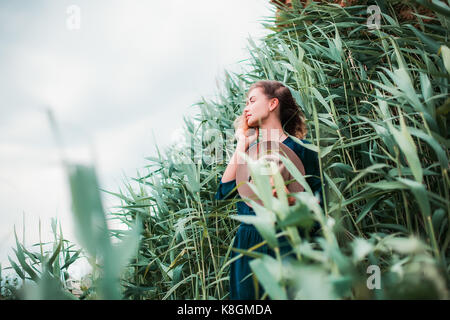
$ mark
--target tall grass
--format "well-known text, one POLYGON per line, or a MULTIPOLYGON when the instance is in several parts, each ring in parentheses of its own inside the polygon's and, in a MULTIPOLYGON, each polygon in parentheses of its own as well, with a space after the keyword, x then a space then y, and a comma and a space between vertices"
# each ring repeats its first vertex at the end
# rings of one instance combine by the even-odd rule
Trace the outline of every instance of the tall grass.
POLYGON ((47 242, 43 242, 41 236, 41 223, 39 220, 39 243, 34 244, 28 248, 23 244, 19 240, 15 229, 14 233, 17 247, 13 249, 17 260, 8 257, 11 267, 19 278, 21 282, 8 283, 1 295, 5 297, 20 299, 77 299, 71 292, 68 282, 70 277, 69 268, 76 260, 82 257, 81 250, 73 243, 64 238, 60 223, 58 231, 58 223, 56 219, 52 219, 51 227, 54 237, 53 241, 47 242))
MULTIPOLYGON (((42 240, 37 244, 40 248, 40 252, 34 252, 25 248, 24 244, 20 243, 15 232, 17 250, 13 249, 19 264, 9 257, 12 268, 22 280, 20 288, 9 285, 6 298, 31 299, 102 299, 115 300, 123 298, 123 288, 120 282, 130 258, 135 255, 139 242, 141 231, 141 220, 137 216, 132 223, 128 223, 128 230, 109 230, 107 224, 107 218, 103 207, 95 166, 74 163, 67 158, 64 152, 64 143, 53 113, 49 110, 49 121, 60 151, 62 163, 67 175, 70 190, 75 229, 78 240, 82 247, 71 255, 74 245, 63 238, 61 224, 58 236, 55 219, 52 223, 52 230, 55 238, 53 242, 49 243, 51 250, 45 250, 42 240), (78 259, 83 250, 93 270, 90 276, 94 283, 79 296, 75 296, 71 291, 72 287, 68 284, 68 267, 78 259)), ((39 223, 39 235, 42 227, 39 223)))
MULTIPOLYGON (((122 274, 122 297, 132 299, 228 299, 228 274, 233 238, 239 220, 254 224, 265 240, 249 250, 238 250, 239 256, 252 255, 251 268, 266 292, 263 298, 282 299, 368 299, 425 298, 448 299, 450 229, 448 114, 449 106, 450 51, 448 47, 450 8, 442 1, 415 1, 431 9, 432 17, 417 16, 414 22, 399 19, 393 5, 400 1, 385 1, 379 4, 382 10, 381 28, 369 29, 366 23, 368 1, 353 1, 356 5, 345 7, 333 4, 311 2, 305 7, 294 1, 293 11, 285 9, 275 18, 268 18, 264 24, 274 32, 263 38, 260 45, 249 39, 249 58, 241 74, 226 72, 222 90, 216 100, 198 102, 199 113, 196 117, 185 119, 184 134, 186 139, 151 157, 145 171, 133 179, 139 186, 136 190, 128 182, 120 192, 107 191, 121 199, 120 211, 111 215, 130 226, 139 220, 142 228, 140 245, 129 266, 130 272, 122 274), (233 149, 232 123, 245 105, 245 93, 253 82, 262 79, 276 79, 288 85, 308 121, 308 138, 313 144, 303 145, 318 152, 323 189, 324 211, 316 202, 309 189, 296 195, 297 203, 289 208, 282 184, 276 183, 278 198, 271 197, 265 177, 259 176, 257 164, 251 164, 255 192, 263 199, 264 206, 254 205, 256 217, 236 217, 236 199, 217 201, 213 197, 233 149), (315 220, 321 225, 321 233, 316 238, 301 237, 296 227, 308 228, 315 220), (278 239, 282 235, 288 236, 293 256, 281 256, 278 239), (255 251, 265 243, 277 253, 275 258, 255 251)), ((72 188, 79 223, 93 219, 83 201, 89 198, 100 213, 102 209, 81 182, 95 181, 92 170, 72 171, 72 188)), ((91 255, 110 247, 109 240, 92 229, 84 238, 91 255)), ((283 160, 291 173, 301 184, 307 183, 287 158, 283 160)), ((99 291, 116 278, 106 277, 107 281, 99 285, 99 291)))
MULTIPOLYGON (((130 298, 155 299, 226 299, 228 292, 228 268, 233 232, 237 225, 233 219, 236 199, 216 202, 213 197, 227 161, 211 162, 209 158, 229 139, 223 133, 232 128, 232 121, 244 108, 245 93, 251 83, 261 79, 281 80, 291 88, 299 105, 308 118, 309 138, 319 155, 322 181, 330 188, 324 190, 325 212, 312 203, 307 192, 298 195, 299 207, 280 209, 276 199, 266 201, 275 205, 257 209, 257 219, 267 221, 265 239, 276 251, 277 243, 273 237, 288 234, 298 259, 281 264, 275 259, 252 252, 239 252, 256 257, 251 267, 271 298, 370 298, 423 297, 446 298, 449 281, 449 234, 448 97, 448 6, 441 2, 439 8, 431 7, 435 14, 431 22, 424 23, 419 15, 416 27, 408 22, 399 22, 389 0, 383 8, 381 29, 367 28, 367 4, 345 7, 323 3, 312 3, 298 11, 285 11, 277 23, 285 27, 280 30, 274 27, 274 21, 269 19, 266 24, 275 31, 257 45, 250 39, 247 69, 241 74, 226 73, 223 90, 216 101, 200 101, 198 117, 185 120, 186 145, 180 148, 175 146, 156 158, 149 158, 149 173, 135 179, 141 186, 137 191, 128 186, 128 194, 117 195, 124 201, 122 219, 132 219, 139 214, 145 216, 145 238, 140 246, 139 256, 133 264, 136 272, 127 280, 130 298), (299 223, 285 218, 302 214, 320 222, 323 236, 310 241, 292 233, 289 228, 299 223), (379 266, 382 273, 382 289, 370 291, 366 284, 369 265, 379 266), (284 227, 275 230, 275 222, 284 227)), ((264 183, 256 186, 263 194, 264 183)))

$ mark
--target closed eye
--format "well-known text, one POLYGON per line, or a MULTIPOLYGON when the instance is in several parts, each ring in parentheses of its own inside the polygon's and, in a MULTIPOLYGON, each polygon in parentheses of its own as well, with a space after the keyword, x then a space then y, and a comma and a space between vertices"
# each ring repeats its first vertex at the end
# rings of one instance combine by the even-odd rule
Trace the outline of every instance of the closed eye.
MULTIPOLYGON (((256 99, 255 99, 253 95, 250 99, 250 102, 254 103, 256 99)), ((246 105, 250 104, 249 103, 249 100, 247 100, 246 105)))

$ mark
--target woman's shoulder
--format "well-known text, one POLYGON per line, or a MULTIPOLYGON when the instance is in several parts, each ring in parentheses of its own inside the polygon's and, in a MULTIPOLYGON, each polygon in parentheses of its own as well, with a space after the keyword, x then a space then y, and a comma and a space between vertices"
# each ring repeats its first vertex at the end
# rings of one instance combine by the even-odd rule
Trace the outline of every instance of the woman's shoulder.
POLYGON ((291 139, 289 140, 293 143, 288 144, 299 157, 304 161, 309 161, 309 159, 314 158, 317 153, 318 152, 314 151, 312 147, 313 145, 312 141, 309 140, 304 138, 302 139, 295 137, 294 138, 290 137, 291 139))
POLYGON ((295 141, 294 139, 299 140, 303 143, 309 144, 313 143, 309 140, 304 138, 300 139, 301 138, 293 137, 294 138, 290 137, 295 141))
POLYGON ((289 137, 291 142, 292 140, 292 146, 297 150, 305 149, 310 150, 310 149, 303 146, 305 144, 312 144, 312 142, 310 140, 302 138, 302 139, 295 137, 289 136, 288 139, 289 137))

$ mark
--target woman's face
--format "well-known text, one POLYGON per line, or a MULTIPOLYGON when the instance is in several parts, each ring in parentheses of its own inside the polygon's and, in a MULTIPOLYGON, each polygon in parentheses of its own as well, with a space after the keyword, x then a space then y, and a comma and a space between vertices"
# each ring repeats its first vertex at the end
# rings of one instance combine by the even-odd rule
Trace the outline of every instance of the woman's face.
POLYGON ((263 89, 258 87, 251 90, 248 95, 248 99, 246 102, 246 106, 244 109, 244 115, 247 121, 249 127, 259 127, 262 122, 270 115, 270 101, 263 92, 263 89))

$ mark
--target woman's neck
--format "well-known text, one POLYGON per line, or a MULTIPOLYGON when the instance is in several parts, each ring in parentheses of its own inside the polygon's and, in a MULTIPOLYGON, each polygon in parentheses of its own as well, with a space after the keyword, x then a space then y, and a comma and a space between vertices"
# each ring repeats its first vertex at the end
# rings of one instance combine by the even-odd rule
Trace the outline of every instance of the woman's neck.
POLYGON ((279 125, 265 126, 260 126, 259 131, 261 135, 261 140, 264 141, 283 141, 287 136, 284 132, 283 128, 282 128, 281 124, 277 124, 279 125))

